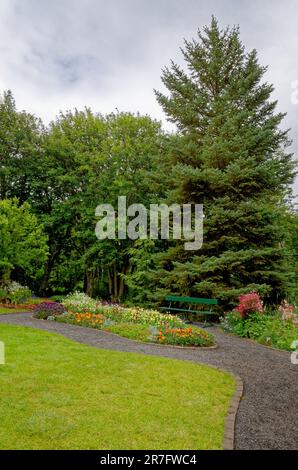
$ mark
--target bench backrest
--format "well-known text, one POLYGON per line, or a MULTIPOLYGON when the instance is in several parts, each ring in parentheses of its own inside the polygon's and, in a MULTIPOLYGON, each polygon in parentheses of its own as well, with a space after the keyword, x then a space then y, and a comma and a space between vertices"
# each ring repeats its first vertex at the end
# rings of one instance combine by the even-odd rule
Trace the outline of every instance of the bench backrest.
POLYGON ((218 305, 218 300, 216 299, 200 298, 184 296, 176 296, 168 295, 170 296, 166 296, 165 300, 171 302, 180 302, 198 304, 217 305, 218 305))

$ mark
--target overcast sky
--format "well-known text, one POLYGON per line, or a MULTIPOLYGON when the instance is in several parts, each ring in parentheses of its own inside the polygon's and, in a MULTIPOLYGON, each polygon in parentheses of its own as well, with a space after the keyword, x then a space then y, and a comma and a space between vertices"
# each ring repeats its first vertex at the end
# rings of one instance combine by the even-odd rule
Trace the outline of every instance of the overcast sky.
MULTIPOLYGON (((197 28, 209 23, 213 13, 222 26, 240 24, 242 41, 248 49, 257 48, 261 64, 270 66, 266 78, 275 85, 274 97, 279 100, 279 109, 288 113, 284 125, 292 128, 293 149, 298 157, 298 104, 291 103, 291 83, 298 79, 298 29, 297 25, 298 9, 298 0, 97 0, 0 0, 0 91, 10 88, 15 96, 18 108, 33 112, 48 122, 56 116, 60 110, 89 107, 104 114, 115 110, 147 113, 167 124, 164 116, 154 97, 153 88, 162 89, 160 78, 161 68, 169 63, 170 59, 183 63, 179 50, 184 37, 190 39, 196 35, 197 28)), ((298 193, 298 181, 294 192, 298 193)))

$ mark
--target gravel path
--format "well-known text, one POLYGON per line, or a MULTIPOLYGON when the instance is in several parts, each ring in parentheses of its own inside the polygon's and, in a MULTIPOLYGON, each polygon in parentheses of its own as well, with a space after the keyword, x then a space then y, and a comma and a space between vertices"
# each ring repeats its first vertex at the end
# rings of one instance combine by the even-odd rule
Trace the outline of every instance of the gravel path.
POLYGON ((191 361, 213 365, 233 372, 241 377, 244 383, 244 394, 240 404, 236 420, 235 439, 235 449, 298 449, 298 365, 292 365, 290 361, 290 353, 267 348, 253 342, 232 336, 221 331, 216 326, 208 329, 215 335, 218 348, 209 350, 192 350, 163 347, 135 342, 101 331, 60 323, 33 319, 30 313, 0 315, 0 323, 7 323, 27 326, 58 333, 77 342, 104 349, 141 353, 191 361))

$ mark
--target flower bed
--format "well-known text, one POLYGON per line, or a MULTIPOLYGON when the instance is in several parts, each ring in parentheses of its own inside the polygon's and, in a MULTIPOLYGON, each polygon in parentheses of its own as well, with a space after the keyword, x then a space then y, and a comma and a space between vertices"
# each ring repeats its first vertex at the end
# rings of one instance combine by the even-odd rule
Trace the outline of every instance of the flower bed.
POLYGON ((101 314, 110 319, 117 322, 125 322, 142 324, 147 325, 159 326, 163 324, 173 327, 178 327, 182 325, 183 321, 178 316, 174 315, 160 313, 159 311, 134 307, 128 308, 114 303, 102 302, 92 299, 85 294, 79 293, 75 293, 75 294, 67 296, 62 303, 66 310, 70 312, 81 313, 101 314))
POLYGON ((114 333, 127 338, 145 342, 173 345, 186 346, 194 346, 201 347, 212 346, 214 343, 213 336, 205 331, 195 327, 189 327, 182 323, 179 328, 173 328, 166 326, 164 322, 158 327, 152 325, 126 321, 116 322, 101 314, 94 314, 90 312, 80 313, 76 312, 67 312, 61 316, 55 317, 56 321, 97 329, 101 329, 105 331, 114 333))
POLYGON ((213 337, 207 332, 195 327, 186 327, 182 328, 163 328, 159 331, 156 339, 158 343, 164 344, 186 346, 195 346, 202 347, 211 346, 214 344, 213 337))
MULTIPOLYGON (((74 309, 79 312, 79 311, 90 310, 90 311, 96 309, 97 304, 99 304, 97 301, 91 298, 85 294, 80 292, 76 292, 73 294, 68 295, 64 298, 63 303, 64 307, 68 310, 72 310, 74 309)), ((96 313, 98 312, 94 312, 92 313, 96 313)))
POLYGON ((49 302, 43 302, 35 306, 33 315, 35 318, 47 320, 50 316, 53 319, 58 316, 62 315, 65 311, 65 308, 59 303, 55 302, 51 302, 47 301, 49 302))
POLYGON ((22 310, 24 311, 31 310, 37 305, 32 303, 18 304, 10 304, 0 303, 0 308, 4 308, 12 311, 15 310, 22 310))
POLYGON ((52 304, 53 300, 51 299, 46 298, 30 297, 32 298, 27 299, 25 303, 19 303, 15 304, 9 303, 0 303, 0 308, 4 307, 3 308, 11 310, 16 310, 25 312, 26 311, 35 309, 36 306, 42 303, 47 302, 51 302, 52 304))
POLYGON ((184 346, 194 346, 199 347, 206 346, 210 346, 214 344, 213 336, 205 331, 195 327, 188 327, 179 317, 168 314, 164 314, 154 310, 143 309, 137 307, 127 308, 116 304, 112 304, 104 302, 98 302, 89 298, 84 294, 76 294, 72 296, 68 296, 62 304, 68 310, 63 314, 55 317, 56 321, 108 331, 128 338, 146 342, 184 346))
MULTIPOLYGON (((239 336, 249 338, 257 341, 262 344, 284 350, 291 351, 293 342, 298 339, 298 329, 295 321, 294 306, 291 310, 291 317, 288 313, 289 307, 287 303, 287 316, 284 312, 284 308, 280 308, 278 312, 274 312, 270 314, 266 313, 254 292, 254 296, 246 297, 254 300, 250 304, 251 308, 246 310, 241 307, 238 307, 221 319, 221 325, 224 330, 235 334, 239 336)), ((243 295, 240 299, 240 305, 243 304, 243 295)))
POLYGON ((100 329, 102 328, 103 324, 106 319, 103 315, 99 314, 94 314, 90 312, 81 313, 79 312, 68 312, 63 315, 56 318, 56 320, 65 323, 75 324, 81 326, 100 329))

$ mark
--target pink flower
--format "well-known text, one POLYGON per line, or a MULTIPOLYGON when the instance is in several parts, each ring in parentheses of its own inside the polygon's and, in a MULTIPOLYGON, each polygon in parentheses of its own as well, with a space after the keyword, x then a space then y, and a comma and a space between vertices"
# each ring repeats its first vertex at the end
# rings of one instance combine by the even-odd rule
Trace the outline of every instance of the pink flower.
POLYGON ((262 313, 263 311, 263 305, 258 293, 253 291, 253 292, 239 296, 239 304, 236 308, 235 310, 239 311, 240 314, 243 318, 254 312, 258 313, 262 313))

